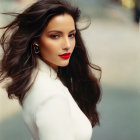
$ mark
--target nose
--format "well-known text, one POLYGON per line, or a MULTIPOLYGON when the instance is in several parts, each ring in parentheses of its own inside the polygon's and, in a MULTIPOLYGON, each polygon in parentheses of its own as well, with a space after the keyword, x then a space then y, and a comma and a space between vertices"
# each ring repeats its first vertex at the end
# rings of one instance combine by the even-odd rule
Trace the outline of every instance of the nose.
POLYGON ((69 37, 65 37, 64 40, 64 45, 63 49, 65 50, 69 50, 71 45, 69 37))

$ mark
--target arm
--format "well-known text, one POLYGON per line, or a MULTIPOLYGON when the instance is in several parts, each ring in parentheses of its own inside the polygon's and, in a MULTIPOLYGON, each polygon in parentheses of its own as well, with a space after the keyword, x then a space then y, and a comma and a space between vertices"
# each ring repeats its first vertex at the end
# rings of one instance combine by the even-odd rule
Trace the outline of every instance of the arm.
POLYGON ((71 116, 70 107, 68 99, 64 96, 59 94, 55 95, 54 95, 48 99, 46 100, 48 101, 43 102, 37 110, 36 115, 36 124, 38 128, 39 136, 40 140, 74 140, 74 135, 72 129, 72 120, 71 116))

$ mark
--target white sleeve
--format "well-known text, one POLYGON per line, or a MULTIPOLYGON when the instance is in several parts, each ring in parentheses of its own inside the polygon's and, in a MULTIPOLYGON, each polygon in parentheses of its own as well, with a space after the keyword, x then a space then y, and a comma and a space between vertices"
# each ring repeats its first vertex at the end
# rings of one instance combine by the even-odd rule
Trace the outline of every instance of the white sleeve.
POLYGON ((58 95, 54 95, 42 103, 38 109, 37 108, 36 117, 35 119, 38 130, 40 140, 74 140, 74 135, 72 129, 72 121, 70 109, 70 105, 68 100, 69 99, 64 96, 59 94, 60 95, 56 94, 58 95))

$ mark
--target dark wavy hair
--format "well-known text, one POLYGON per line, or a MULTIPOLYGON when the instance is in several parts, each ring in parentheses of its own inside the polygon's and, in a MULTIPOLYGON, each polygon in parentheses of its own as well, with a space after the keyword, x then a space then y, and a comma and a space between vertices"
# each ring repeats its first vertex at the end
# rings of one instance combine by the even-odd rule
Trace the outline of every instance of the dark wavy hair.
POLYGON ((90 121, 93 127, 98 124, 99 126, 99 114, 97 110, 97 104, 101 98, 101 88, 99 84, 100 79, 101 78, 97 79, 91 70, 91 68, 100 72, 101 76, 101 69, 97 66, 90 63, 88 58, 88 54, 85 46, 83 41, 81 37, 80 28, 79 30, 76 24, 80 18, 81 13, 78 7, 71 5, 68 1, 62 0, 40 0, 32 5, 21 13, 4 13, 10 15, 15 16, 14 20, 6 26, 0 28, 1 29, 6 29, 1 37, 0 42, 3 49, 3 57, 1 61, 1 71, 0 69, 1 75, 1 83, 5 79, 10 78, 13 80, 8 84, 6 88, 8 95, 9 99, 17 98, 20 104, 23 105, 23 99, 25 95, 32 85, 34 83, 30 83, 31 77, 33 70, 37 65, 37 60, 36 62, 37 55, 33 53, 32 46, 33 42, 39 39, 43 31, 52 17, 62 14, 66 13, 72 16, 74 20, 75 24, 76 34, 75 38, 76 40, 76 45, 68 65, 64 67, 58 67, 58 76, 63 83, 68 89, 82 111, 83 111, 90 121))

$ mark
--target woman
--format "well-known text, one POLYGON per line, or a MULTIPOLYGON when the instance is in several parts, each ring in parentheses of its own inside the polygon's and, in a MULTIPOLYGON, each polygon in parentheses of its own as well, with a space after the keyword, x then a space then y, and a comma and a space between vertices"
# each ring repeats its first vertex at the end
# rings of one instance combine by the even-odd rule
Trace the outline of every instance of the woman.
POLYGON ((99 116, 96 106, 101 97, 99 82, 95 77, 90 68, 92 68, 100 71, 100 68, 91 65, 88 58, 85 46, 81 37, 80 30, 78 29, 76 24, 80 17, 80 10, 64 0, 39 0, 20 14, 17 14, 15 20, 5 27, 0 29, 6 29, 1 39, 1 44, 4 51, 4 55, 1 64, 1 81, 10 77, 11 81, 7 86, 7 91, 9 98, 16 97, 21 105, 24 120, 32 136, 33 140, 91 140, 92 128, 99 123, 99 116), (10 31, 11 33, 10 38, 8 35, 10 31))

